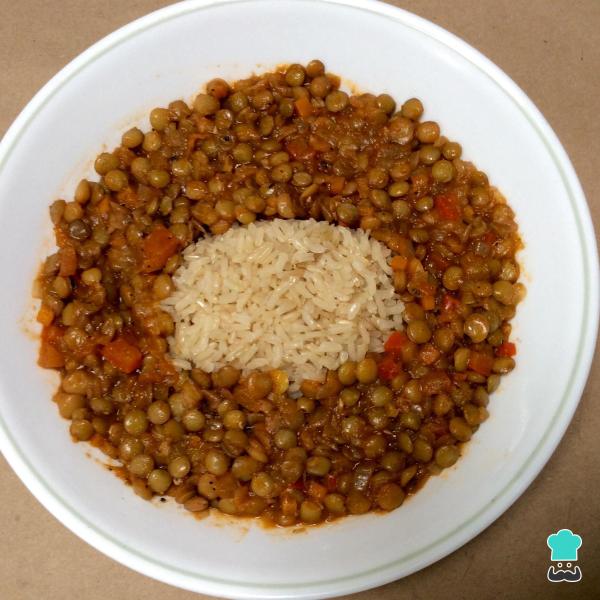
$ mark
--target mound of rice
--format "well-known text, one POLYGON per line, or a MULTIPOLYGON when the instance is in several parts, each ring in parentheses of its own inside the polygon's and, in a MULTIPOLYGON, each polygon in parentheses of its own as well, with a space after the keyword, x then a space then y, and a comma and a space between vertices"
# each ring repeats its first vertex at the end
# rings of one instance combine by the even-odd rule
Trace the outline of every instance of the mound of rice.
POLYGON ((287 371, 294 391, 303 379, 322 379, 326 369, 336 369, 347 360, 361 360, 368 351, 382 352, 384 342, 391 331, 401 329, 403 305, 393 288, 389 263, 390 250, 361 230, 352 230, 312 220, 284 220, 276 219, 234 228, 222 235, 203 239, 184 250, 184 262, 174 275, 175 292, 162 303, 175 320, 175 334, 170 340, 170 352, 176 366, 182 368, 197 367, 209 373, 227 364, 232 364, 245 372, 278 368, 287 371))

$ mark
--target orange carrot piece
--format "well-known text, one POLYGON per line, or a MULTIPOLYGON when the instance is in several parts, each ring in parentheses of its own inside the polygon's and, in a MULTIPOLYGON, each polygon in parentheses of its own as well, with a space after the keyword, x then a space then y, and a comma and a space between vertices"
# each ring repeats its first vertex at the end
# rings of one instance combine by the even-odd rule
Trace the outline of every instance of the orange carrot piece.
POLYGON ((144 272, 149 273, 161 269, 165 265, 167 261, 177 250, 179 242, 175 236, 168 230, 165 227, 161 226, 152 231, 145 239, 143 243, 143 255, 144 259, 142 269, 144 272))
POLYGON ((64 335, 66 331, 66 327, 55 325, 50 325, 45 327, 44 327, 41 333, 41 339, 53 345, 55 345, 61 340, 64 335))
POLYGON ((59 252, 60 256, 60 264, 59 275, 62 277, 66 277, 70 276, 75 275, 77 268, 77 256, 76 252, 74 248, 70 246, 67 246, 62 248, 59 252))
POLYGON ((44 326, 49 326, 54 319, 54 312, 50 308, 45 305, 42 305, 39 310, 36 319, 40 323, 44 326))
POLYGON ((408 261, 407 257, 397 255, 392 258, 390 262, 391 268, 395 271, 401 271, 407 269, 408 261))
POLYGON ((317 500, 322 501, 327 494, 327 488, 324 486, 313 480, 308 482, 307 491, 308 495, 317 500))
POLYGON ((294 102, 294 105, 298 114, 302 117, 306 117, 310 116, 313 112, 313 107, 310 101, 307 97, 302 97, 294 102))
POLYGON ((131 186, 127 186, 116 194, 119 203, 124 205, 131 209, 137 208, 140 204, 138 196, 135 190, 131 186))
POLYGON ((119 337, 107 344, 102 349, 102 355, 116 368, 125 373, 130 373, 138 368, 142 362, 142 354, 137 347, 129 342, 123 337, 119 337))
POLYGON ((304 138, 292 138, 286 145, 286 149, 289 154, 296 160, 309 160, 314 157, 315 151, 314 149, 310 147, 304 138))
POLYGON ((284 493, 281 497, 281 510, 283 514, 290 516, 296 515, 298 510, 297 501, 290 493, 284 493))
POLYGON ((315 135, 311 135, 309 139, 309 143, 312 148, 319 152, 326 152, 330 150, 330 145, 326 140, 319 136, 315 135))
POLYGON ((100 215, 104 216, 108 214, 110 210, 111 206, 110 200, 108 196, 104 196, 97 206, 97 210, 100 215))
POLYGON ((421 261, 418 258, 414 257, 410 259, 410 260, 407 267, 409 274, 413 274, 419 272, 419 273, 423 273, 425 269, 424 268, 421 261))
POLYGON ((425 295, 420 300, 422 308, 427 311, 432 311, 435 307, 435 297, 432 295, 425 295))
POLYGON ((60 368, 64 366, 64 358, 62 352, 59 350, 48 341, 42 340, 39 351, 38 360, 38 365, 43 368, 54 369, 60 368))
POLYGON ((329 177, 329 185, 330 191, 334 194, 341 194, 345 186, 346 181, 344 177, 333 175, 329 177))
POLYGON ((404 347, 409 341, 408 337, 404 332, 400 331, 395 331, 390 334, 384 345, 384 351, 391 353, 400 353, 404 347))
POLYGON ((481 375, 486 376, 490 375, 492 370, 493 362, 493 358, 485 354, 478 352, 472 351, 468 363, 468 367, 472 370, 481 375))
POLYGON ((442 271, 446 269, 451 264, 450 261, 443 257, 439 254, 434 252, 430 258, 431 263, 439 270, 442 271))
POLYGON ((511 342, 503 342, 496 350, 496 355, 500 357, 512 357, 516 355, 517 350, 515 344, 511 342))
POLYGON ((59 248, 64 248, 70 246, 71 240, 67 233, 64 232, 59 226, 54 228, 56 243, 59 248))
POLYGON ((436 362, 440 358, 441 354, 439 350, 431 343, 426 343, 420 351, 420 357, 422 361, 425 365, 430 365, 436 362))
POLYGON ((455 221, 459 220, 461 218, 462 214, 458 199, 454 193, 449 193, 445 194, 440 194, 434 198, 434 205, 438 214, 442 220, 455 221))

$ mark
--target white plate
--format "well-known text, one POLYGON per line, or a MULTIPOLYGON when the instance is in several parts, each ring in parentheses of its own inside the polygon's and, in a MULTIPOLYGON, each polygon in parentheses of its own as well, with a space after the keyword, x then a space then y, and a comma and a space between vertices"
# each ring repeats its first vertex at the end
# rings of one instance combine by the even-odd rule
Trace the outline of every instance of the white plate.
POLYGON ((104 553, 141 572, 174 585, 214 595, 242 598, 322 598, 372 587, 414 572, 463 545, 507 509, 537 475, 562 437, 580 397, 592 358, 598 317, 598 277, 594 236, 585 200, 569 160, 552 130, 523 92, 493 64, 459 39, 418 17, 383 4, 353 0, 265 0, 226 2, 192 0, 160 10, 111 34, 78 57, 43 88, 18 117, 0 145, 0 252, 3 257, 0 366, 0 447, 13 468, 39 500, 70 529, 104 553), (517 214, 526 247, 522 255, 528 295, 514 323, 519 346, 518 366, 491 400, 489 421, 480 428, 463 459, 394 513, 353 518, 298 534, 210 519, 198 522, 176 509, 143 502, 111 474, 86 457, 87 446, 71 444, 64 422, 49 399, 55 379, 35 366, 37 343, 22 327, 29 311, 31 282, 50 238, 47 207, 58 194, 68 195, 100 149, 114 145, 125 128, 143 119, 150 109, 178 97, 191 98, 211 76, 239 77, 286 62, 305 62, 318 56, 328 68, 367 90, 392 93, 398 100, 417 95, 425 101, 426 117, 440 121, 445 134, 461 142, 467 159, 473 159, 508 197, 517 214))

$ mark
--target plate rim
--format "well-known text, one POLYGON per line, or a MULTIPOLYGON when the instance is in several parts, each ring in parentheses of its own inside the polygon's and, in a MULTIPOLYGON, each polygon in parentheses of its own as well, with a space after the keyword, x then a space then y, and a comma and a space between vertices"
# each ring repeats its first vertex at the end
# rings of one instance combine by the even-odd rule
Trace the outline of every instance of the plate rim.
MULTIPOLYGON (((579 236, 584 292, 581 331, 578 348, 561 402, 537 446, 492 503, 481 508, 465 522, 432 543, 402 558, 368 570, 341 577, 311 582, 297 582, 276 584, 243 582, 218 578, 169 565, 126 545, 82 516, 57 494, 21 451, 0 414, 0 449, 14 471, 41 504, 71 531, 106 555, 150 577, 187 589, 240 598, 320 598, 367 589, 413 573, 444 557, 471 540, 505 512, 521 495, 543 468, 560 442, 579 403, 593 359, 599 320, 599 279, 596 241, 588 205, 573 166, 557 136, 536 106, 512 79, 480 52, 458 37, 435 24, 403 9, 374 0, 303 0, 309 4, 327 4, 357 9, 387 17, 404 26, 418 31, 448 47, 480 70, 512 100, 546 146, 567 191, 579 236), (409 564, 425 554, 430 554, 416 566, 409 564)), ((160 9, 127 24, 98 41, 76 57, 47 82, 26 105, 9 128, 0 143, 0 178, 10 152, 48 101, 81 71, 105 53, 139 33, 185 14, 226 5, 262 3, 269 0, 187 0, 160 9)))

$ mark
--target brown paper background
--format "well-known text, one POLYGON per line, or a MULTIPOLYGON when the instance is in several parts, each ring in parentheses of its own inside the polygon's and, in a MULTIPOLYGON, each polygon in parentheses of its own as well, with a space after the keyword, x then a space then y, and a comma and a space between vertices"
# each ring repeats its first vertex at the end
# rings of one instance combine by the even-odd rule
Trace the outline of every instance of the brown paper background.
MULTIPOLYGON (((500 519, 467 545, 437 563, 401 581, 348 597, 354 600, 377 600, 448 598, 467 599, 600 598, 600 411, 597 403, 600 392, 600 360, 596 357, 585 393, 573 421, 557 451, 531 487, 500 519), (545 580, 549 556, 545 537, 562 526, 570 528, 584 537, 579 559, 584 579, 578 584, 551 584, 545 580)), ((600 86, 600 0, 397 0, 392 3, 419 14, 450 30, 483 52, 519 84, 546 116, 569 153, 584 187, 596 226, 600 221, 600 121, 598 117, 600 86)), ((7 600, 83 600, 126 599, 196 600, 203 597, 146 578, 105 557, 64 528, 38 503, 0 457, 0 598, 7 600)), ((170 3, 164 0, 0 0, 0 135, 4 131, 39 87, 75 56, 103 36, 131 20, 170 3)))

